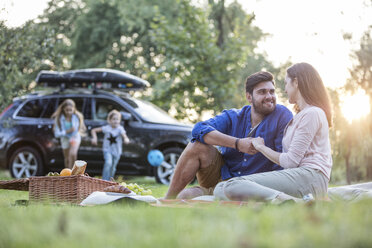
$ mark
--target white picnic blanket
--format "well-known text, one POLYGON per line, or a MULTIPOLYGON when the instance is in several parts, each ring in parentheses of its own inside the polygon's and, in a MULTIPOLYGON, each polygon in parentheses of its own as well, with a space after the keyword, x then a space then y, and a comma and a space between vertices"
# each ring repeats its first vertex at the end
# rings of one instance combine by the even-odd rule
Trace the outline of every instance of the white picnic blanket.
MULTIPOLYGON (((372 199, 372 182, 367 182, 369 183, 364 183, 348 185, 336 187, 329 188, 328 191, 328 195, 331 200, 335 201, 356 202, 365 199, 372 199)), ((215 201, 215 199, 213 195, 203 195, 205 196, 201 196, 194 198, 192 199, 194 200, 209 201, 215 201)))
MULTIPOLYGON (((364 183, 344 186, 332 187, 328 189, 328 195, 331 200, 335 201, 356 202, 365 199, 372 199, 372 182, 367 182, 369 183, 364 183)), ((162 205, 161 204, 158 199, 152 196, 141 196, 134 193, 126 194, 106 192, 100 192, 96 191, 91 194, 79 204, 85 206, 89 206, 107 204, 124 198, 129 201, 136 201, 162 205)), ((196 200, 212 202, 216 200, 213 195, 206 195, 204 196, 197 197, 192 200, 196 200)))
POLYGON ((79 204, 82 206, 90 206, 106 204, 120 200, 125 198, 125 200, 130 201, 137 201, 151 203, 158 203, 158 200, 154 197, 150 195, 143 196, 139 195, 136 195, 133 191, 129 194, 125 194, 109 192, 104 192, 96 191, 92 193, 85 199, 79 204))
POLYGON ((363 183, 351 185, 342 186, 336 187, 332 187, 328 189, 328 194, 329 198, 333 201, 339 201, 356 202, 365 199, 372 199, 372 182, 366 182, 368 183, 363 183))
MULTIPOLYGON (((332 187, 328 189, 328 195, 331 200, 335 201, 356 202, 365 199, 372 199, 372 182, 367 182, 369 183, 365 183, 350 185, 340 186, 336 187, 332 187)), ((214 196, 205 195, 207 196, 202 196, 194 198, 192 199, 194 200, 213 201, 215 200, 214 196)))

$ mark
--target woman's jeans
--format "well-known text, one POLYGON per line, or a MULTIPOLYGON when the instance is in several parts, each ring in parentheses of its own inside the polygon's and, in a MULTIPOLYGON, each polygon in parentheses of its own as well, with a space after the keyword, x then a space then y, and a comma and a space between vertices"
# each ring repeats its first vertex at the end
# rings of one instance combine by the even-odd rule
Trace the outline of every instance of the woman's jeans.
POLYGON ((287 169, 282 170, 255 174, 233 178, 227 181, 221 182, 215 187, 214 194, 217 199, 226 200, 249 200, 272 201, 280 194, 285 194, 290 197, 301 198, 305 195, 311 193, 316 198, 322 198, 327 194, 328 184, 328 179, 321 171, 309 168, 300 167, 300 168, 287 169))
POLYGON ((120 158, 120 155, 116 156, 112 154, 109 152, 104 152, 104 157, 105 163, 103 168, 102 177, 103 180, 110 180, 111 176, 112 178, 114 177, 116 172, 116 168, 120 158))

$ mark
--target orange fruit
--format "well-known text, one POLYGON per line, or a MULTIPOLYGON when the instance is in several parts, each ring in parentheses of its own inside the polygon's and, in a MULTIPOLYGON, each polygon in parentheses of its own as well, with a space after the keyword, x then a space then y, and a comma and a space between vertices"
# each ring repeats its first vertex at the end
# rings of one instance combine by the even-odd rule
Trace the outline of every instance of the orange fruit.
POLYGON ((60 172, 60 176, 71 176, 72 170, 67 168, 64 169, 60 172))

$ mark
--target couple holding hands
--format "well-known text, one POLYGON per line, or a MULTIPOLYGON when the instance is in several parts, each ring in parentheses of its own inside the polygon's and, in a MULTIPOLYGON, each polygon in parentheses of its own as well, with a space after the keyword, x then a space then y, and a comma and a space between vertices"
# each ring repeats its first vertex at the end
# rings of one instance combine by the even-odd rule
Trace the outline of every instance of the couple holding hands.
POLYGON ((242 201, 255 200, 279 203, 289 200, 301 201, 304 196, 311 194, 316 198, 322 198, 326 196, 331 173, 332 163, 331 150, 329 138, 329 131, 332 121, 331 103, 327 91, 319 74, 309 63, 297 63, 288 68, 285 77, 285 88, 290 104, 295 104, 295 116, 284 106, 276 104, 275 83, 272 75, 268 72, 258 72, 249 76, 246 81, 246 98, 252 105, 247 105, 240 109, 225 110, 220 114, 206 121, 197 123, 192 132, 192 139, 178 160, 175 172, 165 199, 179 198, 189 199, 204 195, 214 195, 217 199, 242 201), (185 188, 196 176, 200 186, 185 188))

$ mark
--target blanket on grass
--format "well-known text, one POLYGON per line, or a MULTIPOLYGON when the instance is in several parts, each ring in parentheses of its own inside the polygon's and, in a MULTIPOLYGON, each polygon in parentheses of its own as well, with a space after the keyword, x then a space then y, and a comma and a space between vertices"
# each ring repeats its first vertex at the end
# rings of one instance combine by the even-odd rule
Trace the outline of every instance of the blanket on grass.
POLYGON ((366 182, 368 183, 363 183, 351 185, 342 186, 336 187, 332 187, 328 189, 328 194, 329 198, 333 201, 357 202, 364 199, 372 199, 372 182, 366 182))
POLYGON ((107 192, 101 192, 97 191, 92 193, 85 199, 79 204, 82 206, 90 206, 99 205, 110 204, 139 205, 149 205, 159 207, 191 208, 194 207, 205 207, 213 205, 218 206, 224 205, 225 206, 236 206, 238 207, 250 205, 257 205, 258 203, 238 201, 215 201, 213 196, 205 196, 199 197, 189 200, 179 199, 171 200, 161 199, 157 199, 152 196, 145 196, 137 195, 134 193, 126 194, 107 192))
MULTIPOLYGON (((161 207, 171 207, 188 208, 197 206, 200 207, 213 205, 218 206, 234 206, 238 207, 245 206, 257 206, 258 202, 228 201, 216 201, 214 197, 209 195, 197 197, 193 199, 189 200, 178 199, 174 200, 157 199, 152 196, 146 196, 136 195, 135 193, 127 194, 104 192, 100 192, 96 191, 91 194, 79 204, 83 206, 89 206, 106 204, 111 203, 115 204, 146 205, 161 207)), ((367 183, 364 183, 344 186, 332 187, 328 189, 328 198, 332 201, 357 202, 364 199, 372 199, 372 181, 367 183)))

